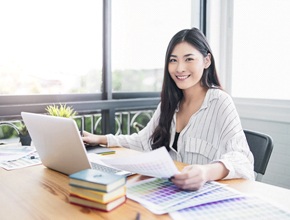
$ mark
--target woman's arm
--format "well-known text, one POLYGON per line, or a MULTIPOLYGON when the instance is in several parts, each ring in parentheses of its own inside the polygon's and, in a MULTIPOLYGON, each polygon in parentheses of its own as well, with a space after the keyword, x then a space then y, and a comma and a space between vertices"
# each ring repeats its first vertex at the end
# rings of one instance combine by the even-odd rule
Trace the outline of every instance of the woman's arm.
POLYGON ((82 139, 84 143, 92 145, 96 145, 100 144, 103 145, 107 145, 107 137, 104 135, 97 135, 89 133, 90 132, 83 131, 83 135, 82 139))
MULTIPOLYGON (((213 117, 215 122, 212 126, 208 126, 208 129, 215 128, 212 132, 217 139, 213 144, 216 151, 213 158, 208 157, 209 151, 211 145, 199 145, 197 148, 202 146, 204 157, 210 159, 206 165, 196 165, 200 160, 192 160, 191 165, 187 167, 179 174, 173 177, 173 181, 179 188, 196 190, 202 186, 208 181, 214 180, 238 178, 254 179, 253 160, 253 156, 249 148, 245 135, 244 135, 240 120, 234 104, 230 96, 216 89, 215 92, 219 92, 218 97, 211 101, 212 105, 207 107, 206 111, 213 107, 219 106, 217 114, 210 117, 210 114, 207 114, 207 119, 212 121, 213 117)), ((197 151, 192 151, 188 153, 187 158, 190 158, 195 155, 201 153, 200 149, 197 151)), ((188 144, 188 149, 195 147, 194 144, 202 144, 198 142, 184 142, 188 144)), ((209 137, 209 142, 206 138, 205 143, 210 143, 211 137, 207 136, 205 137, 209 137)), ((202 130, 203 133, 210 133, 209 130, 202 130)), ((206 123, 206 121, 202 121, 201 123, 206 123)))
POLYGON ((152 134, 158 123, 160 114, 160 104, 159 104, 153 115, 151 119, 145 127, 140 132, 131 134, 132 135, 115 135, 111 134, 101 135, 95 135, 84 131, 83 136, 83 141, 86 143, 93 145, 99 144, 106 145, 109 147, 115 146, 119 146, 128 148, 141 151, 150 151, 151 149, 150 138, 152 134))

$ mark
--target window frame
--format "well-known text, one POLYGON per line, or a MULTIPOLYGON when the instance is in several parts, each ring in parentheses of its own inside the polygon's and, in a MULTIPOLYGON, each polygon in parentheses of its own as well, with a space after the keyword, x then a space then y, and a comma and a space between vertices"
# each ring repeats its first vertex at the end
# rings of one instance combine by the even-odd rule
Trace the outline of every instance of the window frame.
MULTIPOLYGON (((101 111, 104 122, 102 129, 103 133, 114 133, 115 123, 114 119, 116 111, 132 109, 154 109, 160 101, 160 92, 131 92, 127 93, 121 92, 112 92, 111 54, 111 6, 112 0, 103 0, 103 66, 102 71, 103 89, 101 93, 79 94, 31 95, 6 95, 0 96, 0 120, 10 120, 21 119, 21 112, 24 111, 38 113, 45 113, 46 106, 52 104, 66 103, 68 106, 72 106, 80 115, 93 113, 101 111)), ((200 27, 204 14, 199 11, 204 11, 205 3, 204 5, 205 0, 192 0, 192 16, 191 21, 193 26, 200 27)))
MULTIPOLYGON (((224 86, 225 91, 232 95, 232 61, 233 39, 233 15, 234 1, 230 0, 207 0, 207 35, 210 44, 215 46, 219 57, 216 62, 220 73, 221 81, 224 86), (211 16, 214 16, 215 23, 211 22, 211 16), (216 33, 212 32, 214 28, 216 33)), ((271 121, 280 122, 290 122, 290 100, 262 99, 233 97, 234 102, 241 118, 250 119, 271 121)))

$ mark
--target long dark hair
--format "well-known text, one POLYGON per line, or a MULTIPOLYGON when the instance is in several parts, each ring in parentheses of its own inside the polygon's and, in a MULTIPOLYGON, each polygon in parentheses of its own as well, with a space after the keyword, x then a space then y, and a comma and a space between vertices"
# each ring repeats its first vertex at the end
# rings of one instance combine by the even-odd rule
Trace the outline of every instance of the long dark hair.
POLYGON ((178 88, 173 80, 169 74, 168 67, 170 56, 172 52, 176 45, 182 42, 186 42, 190 44, 195 48, 205 57, 209 54, 211 54, 211 64, 206 70, 205 68, 202 76, 201 81, 202 86, 209 88, 221 88, 221 86, 217 73, 213 54, 204 34, 197 28, 193 28, 189 29, 182 30, 175 34, 169 43, 167 50, 165 59, 164 76, 161 94, 161 111, 160 116, 159 123, 151 137, 152 149, 156 149, 160 147, 165 146, 169 151, 170 134, 170 130, 172 119, 178 104, 182 98, 183 94, 182 90, 178 88))

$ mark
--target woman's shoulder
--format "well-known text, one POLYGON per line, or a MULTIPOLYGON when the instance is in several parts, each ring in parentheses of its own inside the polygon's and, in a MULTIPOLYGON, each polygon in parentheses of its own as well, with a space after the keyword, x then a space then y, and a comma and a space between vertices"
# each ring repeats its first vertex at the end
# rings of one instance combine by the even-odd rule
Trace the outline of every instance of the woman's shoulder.
POLYGON ((209 92, 211 97, 213 98, 211 99, 228 99, 232 100, 231 96, 225 91, 221 89, 217 88, 212 88, 207 92, 209 92))

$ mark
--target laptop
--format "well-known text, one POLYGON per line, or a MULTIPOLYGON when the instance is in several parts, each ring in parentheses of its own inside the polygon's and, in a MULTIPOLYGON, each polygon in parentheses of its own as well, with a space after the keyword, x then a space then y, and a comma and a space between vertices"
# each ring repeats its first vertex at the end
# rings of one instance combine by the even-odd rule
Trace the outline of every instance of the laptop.
POLYGON ((126 176, 133 174, 126 171, 116 169, 104 164, 100 159, 98 155, 94 153, 87 153, 85 146, 83 142, 75 120, 68 118, 45 115, 26 112, 21 112, 21 115, 31 137, 34 145, 44 166, 67 175, 77 172, 84 169, 97 169, 108 172, 126 176))

